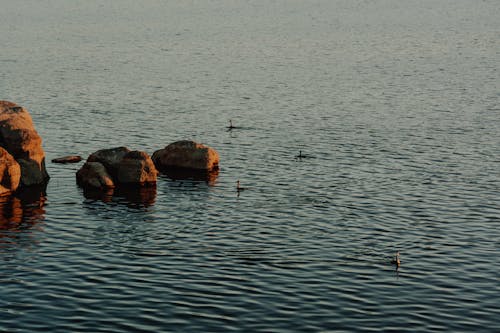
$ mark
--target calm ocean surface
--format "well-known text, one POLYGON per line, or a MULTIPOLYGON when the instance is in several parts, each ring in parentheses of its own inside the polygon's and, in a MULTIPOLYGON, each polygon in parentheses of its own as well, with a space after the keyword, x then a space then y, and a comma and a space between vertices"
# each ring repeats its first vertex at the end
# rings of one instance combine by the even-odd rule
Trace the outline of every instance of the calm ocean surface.
POLYGON ((500 332, 500 3, 496 0, 360 0, 188 1, 0 0, 0 98, 28 107, 44 143, 50 180, 46 195, 2 200, 0 220, 0 332, 359 332, 500 332), (191 139, 213 146, 221 156, 221 172, 214 183, 159 179, 156 190, 133 194, 121 192, 110 198, 87 198, 74 180, 78 165, 50 164, 52 158, 72 154, 86 156, 99 149, 121 146, 152 152, 180 139, 191 139), (403 264, 397 272, 389 260, 399 249, 403 264), (238 179, 247 190, 237 196, 235 186, 238 179), (226 132, 229 119, 242 129, 226 132), (295 160, 300 150, 313 158, 295 160))

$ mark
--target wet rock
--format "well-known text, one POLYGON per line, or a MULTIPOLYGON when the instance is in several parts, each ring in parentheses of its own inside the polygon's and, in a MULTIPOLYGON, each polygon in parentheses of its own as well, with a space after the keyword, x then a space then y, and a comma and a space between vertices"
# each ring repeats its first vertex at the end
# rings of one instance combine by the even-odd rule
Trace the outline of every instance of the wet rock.
POLYGON ((51 162, 56 163, 64 164, 69 163, 77 163, 81 161, 82 159, 82 157, 77 155, 68 155, 70 156, 66 156, 58 158, 52 159, 51 162))
POLYGON ((118 165, 117 176, 117 182, 121 184, 131 184, 144 185, 150 183, 156 183, 158 173, 153 162, 147 153, 139 151, 131 151, 124 156, 118 165))
POLYGON ((115 179, 117 178, 119 164, 122 160, 130 151, 127 147, 117 147, 115 148, 107 149, 103 149, 93 153, 88 157, 87 162, 98 162, 102 164, 110 175, 115 179))
POLYGON ((170 170, 178 170, 191 171, 191 173, 196 173, 201 171, 205 172, 213 170, 218 170, 219 162, 219 155, 215 150, 202 144, 185 140, 172 143, 163 149, 158 150, 152 155, 152 159, 157 169, 163 172, 170 170))
POLYGON ((117 148, 100 150, 90 155, 87 161, 77 173, 77 181, 80 186, 103 189, 118 186, 144 186, 156 183, 158 173, 151 159, 147 153, 139 151, 131 151, 125 147, 119 147, 117 148))
POLYGON ((10 154, 4 149, 0 147, 0 196, 10 194, 17 190, 20 183, 21 175, 21 170, 20 166, 10 154))
POLYGON ((42 140, 35 129, 30 115, 26 109, 14 103, 6 101, 0 101, 0 147, 2 147, 10 153, 18 163, 21 169, 21 174, 20 185, 25 186, 39 185, 47 182, 50 178, 45 167, 45 155, 41 144, 42 140))
POLYGON ((78 185, 85 188, 87 187, 99 189, 107 189, 115 187, 114 181, 108 172, 103 164, 99 162, 87 162, 76 172, 76 177, 78 185))

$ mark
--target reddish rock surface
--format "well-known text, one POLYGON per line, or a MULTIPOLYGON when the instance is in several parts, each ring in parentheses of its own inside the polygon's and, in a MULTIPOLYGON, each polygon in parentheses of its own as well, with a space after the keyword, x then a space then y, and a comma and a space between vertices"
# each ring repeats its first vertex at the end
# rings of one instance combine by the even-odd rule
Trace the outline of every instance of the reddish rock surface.
POLYGON ((157 169, 163 171, 170 169, 189 169, 194 171, 199 170, 206 171, 217 170, 219 165, 219 155, 215 150, 202 144, 185 140, 172 143, 164 148, 157 151, 152 155, 152 159, 157 169))
POLYGON ((21 176, 21 169, 19 165, 11 155, 4 149, 0 147, 0 196, 5 195, 11 194, 12 192, 16 191, 19 185, 21 176))
POLYGON ((77 173, 77 183, 83 187, 99 188, 101 189, 112 188, 119 185, 134 186, 144 186, 156 183, 158 173, 151 159, 147 153, 139 151, 131 151, 125 147, 117 147, 119 148, 106 149, 100 150, 90 155, 87 161, 77 173))
POLYGON ((14 103, 6 101, 0 101, 0 145, 12 155, 19 165, 21 169, 21 177, 20 182, 22 186, 40 185, 45 183, 50 179, 45 167, 45 154, 42 145, 42 140, 35 129, 30 115, 26 109, 14 103))
POLYGON ((124 184, 139 184, 156 183, 158 173, 153 162, 147 153, 139 151, 131 151, 125 155, 118 165, 117 182, 124 184))

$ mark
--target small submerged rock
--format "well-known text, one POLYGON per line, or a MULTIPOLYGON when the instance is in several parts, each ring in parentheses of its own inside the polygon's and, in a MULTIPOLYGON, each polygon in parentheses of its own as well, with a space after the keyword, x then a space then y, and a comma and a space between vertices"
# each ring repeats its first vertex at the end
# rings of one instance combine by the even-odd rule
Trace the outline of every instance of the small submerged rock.
POLYGON ((212 148, 202 144, 192 141, 184 140, 175 142, 167 146, 163 149, 158 150, 153 153, 152 159, 157 169, 167 174, 175 174, 178 176, 182 175, 187 177, 191 176, 195 178, 213 174, 218 172, 219 166, 219 154, 212 148))
POLYGON ((51 160, 52 163, 58 163, 62 164, 71 163, 77 163, 81 161, 82 159, 82 157, 77 155, 68 155, 70 156, 59 157, 61 158, 56 158, 51 160))

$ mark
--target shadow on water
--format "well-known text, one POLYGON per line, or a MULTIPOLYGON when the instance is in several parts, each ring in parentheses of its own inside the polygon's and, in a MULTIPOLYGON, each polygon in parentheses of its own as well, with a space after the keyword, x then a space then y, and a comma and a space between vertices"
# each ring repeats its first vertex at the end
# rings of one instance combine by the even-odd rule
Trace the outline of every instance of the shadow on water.
POLYGON ((46 187, 29 187, 31 188, 26 188, 14 195, 0 197, 0 243, 9 243, 8 239, 14 240, 21 234, 26 231, 29 230, 45 219, 45 210, 44 208, 46 200, 46 187))
POLYGON ((154 205, 157 193, 156 185, 151 185, 149 186, 136 187, 128 186, 123 186, 112 189, 101 190, 84 188, 83 190, 83 194, 86 199, 100 201, 104 203, 111 203, 124 204, 132 208, 146 208, 154 205))

